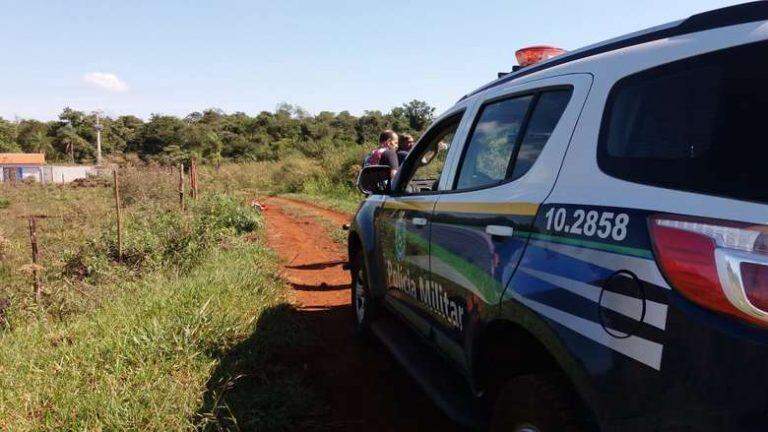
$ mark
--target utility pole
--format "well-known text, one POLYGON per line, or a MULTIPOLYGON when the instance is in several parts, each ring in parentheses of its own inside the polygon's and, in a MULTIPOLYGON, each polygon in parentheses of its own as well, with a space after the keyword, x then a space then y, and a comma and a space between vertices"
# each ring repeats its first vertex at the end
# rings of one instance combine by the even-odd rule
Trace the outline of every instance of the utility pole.
POLYGON ((100 123, 100 112, 96 110, 95 114, 96 118, 96 126, 95 126, 97 134, 97 143, 96 165, 101 167, 102 163, 102 148, 101 135, 102 127, 100 123))

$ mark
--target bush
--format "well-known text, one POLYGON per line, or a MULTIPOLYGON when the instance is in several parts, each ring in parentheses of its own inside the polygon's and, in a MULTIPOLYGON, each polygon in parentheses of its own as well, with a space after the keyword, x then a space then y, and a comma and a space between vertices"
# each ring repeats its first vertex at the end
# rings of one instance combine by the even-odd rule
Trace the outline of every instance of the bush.
POLYGON ((10 201, 8 198, 4 197, 0 197, 0 209, 5 209, 9 207, 10 205, 10 201))
POLYGON ((163 167, 156 165, 149 165, 145 167, 127 166, 119 170, 120 180, 120 191, 123 204, 129 206, 139 203, 161 202, 172 203, 178 199, 178 190, 175 188, 178 183, 178 170, 173 167, 163 167))
POLYGON ((86 242, 83 246, 65 258, 64 275, 71 278, 93 282, 100 282, 117 277, 124 277, 131 274, 139 275, 142 271, 161 268, 186 268, 201 261, 212 250, 228 238, 260 229, 262 225, 261 217, 255 210, 243 205, 230 196, 215 194, 190 203, 189 212, 168 211, 158 207, 144 206, 129 214, 124 225, 122 257, 118 257, 117 234, 114 226, 104 231, 99 238, 86 242))
POLYGON ((300 155, 295 155, 290 157, 286 157, 282 162, 278 162, 271 176, 275 190, 281 192, 303 192, 304 185, 309 180, 320 178, 327 174, 327 168, 322 166, 317 160, 313 160, 300 155))
POLYGON ((242 234, 254 231, 261 228, 262 224, 262 217, 252 209, 243 205, 232 197, 225 195, 216 194, 207 197, 193 204, 191 208, 197 219, 196 224, 201 227, 205 227, 219 230, 234 229, 237 234, 242 234))

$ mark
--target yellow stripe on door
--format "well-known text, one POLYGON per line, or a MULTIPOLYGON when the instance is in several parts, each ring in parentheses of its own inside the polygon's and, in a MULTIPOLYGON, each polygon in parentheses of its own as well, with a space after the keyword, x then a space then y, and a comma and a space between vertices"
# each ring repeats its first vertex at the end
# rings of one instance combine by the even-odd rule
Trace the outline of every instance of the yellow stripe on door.
POLYGON ((435 201, 393 201, 387 200, 384 204, 384 209, 397 210, 407 210, 416 211, 431 212, 435 201))
MULTIPOLYGON (((513 215, 533 216, 537 213, 539 205, 534 203, 526 202, 477 202, 455 201, 439 201, 434 210, 444 212, 471 213, 513 215)), ((403 201, 387 200, 384 205, 384 209, 397 210, 405 210, 431 212, 434 202, 430 201, 403 201)))
POLYGON ((506 215, 515 215, 534 216, 538 210, 539 205, 534 203, 524 202, 492 202, 438 201, 435 211, 446 212, 469 213, 495 214, 506 215))

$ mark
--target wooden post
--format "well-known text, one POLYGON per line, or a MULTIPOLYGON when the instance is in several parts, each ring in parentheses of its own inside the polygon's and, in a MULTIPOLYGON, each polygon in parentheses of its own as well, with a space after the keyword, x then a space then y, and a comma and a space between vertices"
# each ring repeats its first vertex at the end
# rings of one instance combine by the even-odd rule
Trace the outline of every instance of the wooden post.
POLYGON ((190 178, 190 195, 192 199, 196 199, 196 161, 194 157, 192 157, 190 163, 189 171, 190 170, 189 176, 190 178))
POLYGON ((179 202, 181 210, 183 211, 185 210, 184 193, 184 165, 182 161, 179 166, 179 185, 178 189, 179 193, 179 202))
POLYGON ((116 211, 117 223, 117 256, 118 262, 122 261, 123 254, 122 239, 122 211, 120 194, 119 187, 119 177, 117 168, 113 171, 114 185, 114 190, 116 211))
POLYGON ((199 187, 198 168, 197 162, 195 159, 195 182, 194 180, 195 188, 195 197, 197 198, 199 195, 199 187))
POLYGON ((34 282, 35 296, 38 303, 41 299, 42 290, 41 283, 38 272, 38 268, 39 252, 36 231, 36 220, 35 216, 29 216, 28 219, 30 240, 32 256, 32 273, 34 282))

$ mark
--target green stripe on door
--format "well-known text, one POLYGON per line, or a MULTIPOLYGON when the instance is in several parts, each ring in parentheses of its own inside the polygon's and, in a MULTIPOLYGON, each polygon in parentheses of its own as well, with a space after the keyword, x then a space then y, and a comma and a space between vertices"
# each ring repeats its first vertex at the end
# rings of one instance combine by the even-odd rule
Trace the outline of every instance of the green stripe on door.
POLYGON ((554 235, 538 233, 530 233, 531 238, 546 241, 594 249, 601 250, 627 255, 651 259, 653 256, 650 250, 625 246, 604 243, 580 239, 576 239, 572 238, 554 235))

